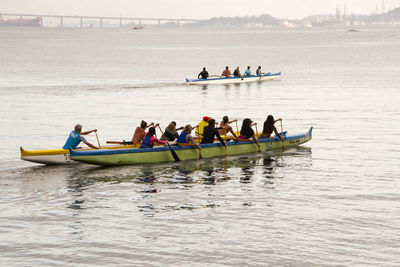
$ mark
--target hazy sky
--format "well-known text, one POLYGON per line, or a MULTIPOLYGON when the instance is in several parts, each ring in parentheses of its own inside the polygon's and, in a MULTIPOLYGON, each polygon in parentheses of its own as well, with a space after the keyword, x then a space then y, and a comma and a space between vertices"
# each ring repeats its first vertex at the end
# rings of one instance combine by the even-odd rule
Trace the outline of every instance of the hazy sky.
MULTIPOLYGON (((381 11, 382 5, 382 0, 139 0, 25 0, 0 0, 0 12, 7 13, 30 13, 47 14, 113 16, 141 17, 160 18, 207 18, 225 16, 241 16, 267 14, 280 18, 302 18, 314 14, 334 14, 338 3, 342 10, 346 3, 347 9, 356 14, 370 14, 378 6, 381 11)), ((385 0, 386 9, 400 6, 400 0, 385 0)))

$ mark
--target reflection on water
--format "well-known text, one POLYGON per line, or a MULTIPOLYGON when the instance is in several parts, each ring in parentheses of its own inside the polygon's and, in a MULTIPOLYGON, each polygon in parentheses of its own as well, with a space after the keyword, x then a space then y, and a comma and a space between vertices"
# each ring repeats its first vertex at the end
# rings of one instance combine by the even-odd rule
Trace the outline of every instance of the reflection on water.
MULTIPOLYGON (((39 166, 20 169, 8 175, 15 177, 20 184, 19 188, 22 195, 33 201, 57 197, 57 195, 48 196, 46 192, 63 191, 70 197, 66 207, 69 209, 78 211, 87 209, 93 206, 90 190, 101 191, 101 187, 126 186, 133 183, 135 192, 143 199, 149 200, 160 193, 171 192, 175 197, 184 196, 186 191, 196 190, 204 186, 216 186, 222 184, 229 187, 237 183, 244 184, 261 183, 271 189, 276 179, 284 178, 284 170, 310 167, 312 160, 311 148, 305 147, 281 151, 275 151, 248 155, 214 158, 192 161, 185 161, 177 163, 158 164, 134 166, 100 167, 82 164, 71 166, 39 166), (66 188, 62 188, 65 183, 66 188)), ((154 210, 160 203, 156 202, 140 206, 142 210, 154 210)), ((205 205, 212 207, 216 203, 209 203, 205 205)), ((188 203, 182 203, 176 206, 184 206, 188 203)), ((203 202, 195 206, 204 206, 203 202)), ((15 179, 8 176, 10 180, 15 179)))
MULTIPOLYGON (((122 183, 126 182, 151 185, 158 184, 192 184, 197 183, 210 185, 215 183, 233 180, 237 180, 242 183, 250 183, 252 178, 256 179, 259 175, 255 175, 259 171, 263 174, 262 178, 272 179, 277 178, 275 175, 275 170, 280 167, 288 167, 288 165, 283 163, 288 159, 295 159, 296 157, 307 158, 309 160, 301 164, 311 164, 311 148, 305 147, 300 147, 282 152, 280 151, 267 152, 262 154, 255 154, 222 158, 213 158, 194 161, 185 161, 177 163, 158 164, 137 166, 97 167, 87 167, 83 170, 78 170, 72 173, 67 179, 68 188, 73 191, 84 190, 96 183, 122 183)), ((154 194, 157 190, 147 191, 154 194)))
MULTIPOLYGON (((179 227, 186 227, 187 223, 178 221, 187 218, 191 220, 197 216, 216 216, 214 212, 231 214, 242 213, 244 208, 261 208, 259 200, 268 197, 267 191, 276 189, 269 185, 284 178, 283 172, 298 168, 307 168, 311 166, 312 156, 311 149, 302 147, 281 152, 277 152, 205 159, 193 161, 184 161, 176 163, 112 167, 102 167, 80 164, 74 166, 32 167, 18 170, 13 174, 19 189, 14 196, 10 196, 10 203, 17 200, 30 208, 30 220, 42 225, 54 224, 55 217, 58 225, 57 238, 81 241, 90 240, 102 230, 106 221, 111 236, 118 235, 119 231, 129 231, 132 236, 141 235, 151 219, 155 218, 157 222, 151 221, 152 229, 156 229, 159 224, 166 226, 174 223, 179 227)), ((24 225, 33 232, 34 239, 40 237, 41 233, 35 233, 35 224, 24 225)), ((16 217, 16 220, 25 220, 24 214, 16 217)), ((275 188, 280 189, 279 183, 275 188)))

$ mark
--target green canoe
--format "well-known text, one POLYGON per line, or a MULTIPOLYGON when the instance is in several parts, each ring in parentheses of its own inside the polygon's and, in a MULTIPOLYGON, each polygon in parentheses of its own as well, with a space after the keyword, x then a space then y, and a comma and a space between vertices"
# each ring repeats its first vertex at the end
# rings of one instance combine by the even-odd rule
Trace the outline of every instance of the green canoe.
MULTIPOLYGON (((151 148, 133 148, 106 150, 106 149, 82 151, 77 151, 70 149, 70 157, 72 160, 90 164, 101 165, 132 165, 171 162, 175 161, 170 149, 168 146, 163 146, 151 148)), ((221 143, 201 144, 203 158, 254 153, 259 152, 257 145, 251 141, 242 141, 238 142, 230 141, 227 144, 227 150, 221 143)), ((289 135, 284 134, 284 144, 276 137, 273 138, 259 139, 259 142, 261 151, 265 151, 284 148, 295 147, 300 145, 312 139, 312 127, 305 134, 289 135)), ((171 147, 180 160, 190 160, 199 159, 200 153, 199 149, 193 146, 186 146, 175 145, 171 147)))

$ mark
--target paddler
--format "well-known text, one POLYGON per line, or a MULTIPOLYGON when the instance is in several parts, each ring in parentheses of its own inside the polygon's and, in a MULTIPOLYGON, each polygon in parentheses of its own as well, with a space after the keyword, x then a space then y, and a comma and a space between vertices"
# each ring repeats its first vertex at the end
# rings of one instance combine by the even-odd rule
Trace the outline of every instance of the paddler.
POLYGON ((81 142, 85 143, 88 146, 95 149, 100 149, 86 140, 82 135, 87 135, 93 132, 97 132, 97 129, 89 130, 91 131, 82 132, 82 125, 78 124, 74 126, 74 131, 71 131, 71 132, 64 146, 63 145, 63 149, 70 149, 68 148, 76 149, 80 142, 81 142))
POLYGON ((251 72, 250 66, 248 66, 244 74, 244 76, 251 76, 252 74, 252 70, 251 72))
POLYGON ((221 144, 225 146, 226 148, 226 144, 221 137, 218 131, 219 130, 223 128, 215 128, 215 125, 216 123, 214 119, 210 119, 208 122, 208 126, 204 127, 203 138, 201 142, 203 144, 210 143, 214 143, 214 138, 217 137, 221 144))
POLYGON ((233 74, 234 77, 241 77, 242 76, 240 72, 239 66, 237 66, 233 74))
POLYGON ((228 66, 227 65, 225 69, 222 73, 221 76, 226 77, 227 78, 231 76, 231 71, 230 71, 228 66))
MULTIPOLYGON (((274 125, 276 122, 281 121, 282 121, 282 118, 280 118, 276 120, 273 119, 275 118, 271 115, 268 115, 268 116, 265 122, 264 122, 262 134, 261 133, 260 138, 270 138, 273 131, 279 139, 280 139, 283 143, 284 139, 279 133, 274 125)), ((283 133, 282 134, 283 136, 283 133)))
POLYGON ((155 132, 156 132, 154 127, 150 127, 148 132, 143 139, 141 143, 140 148, 152 148, 155 142, 159 143, 160 144, 167 144, 167 142, 165 141, 160 140, 155 137, 154 138, 155 132))
POLYGON ((160 139, 160 140, 167 141, 173 141, 177 138, 179 137, 179 133, 176 131, 184 129, 182 128, 184 127, 176 128, 176 122, 174 121, 172 121, 165 129, 164 133, 160 139))
POLYGON ((223 119, 224 120, 220 122, 220 126, 221 130, 219 130, 219 133, 222 135, 226 135, 230 132, 231 132, 233 136, 237 139, 237 137, 231 126, 229 124, 233 122, 237 122, 238 121, 237 119, 230 121, 228 116, 224 116, 223 119))
POLYGON ((209 73, 207 72, 205 67, 203 67, 203 71, 199 73, 198 78, 199 80, 201 76, 201 79, 207 79, 209 77, 209 73))
POLYGON ((261 67, 262 66, 258 66, 257 70, 256 71, 256 75, 260 75, 259 76, 264 74, 263 72, 262 74, 261 67))
MULTIPOLYGON (((197 148, 201 150, 201 147, 195 142, 191 133, 193 129, 193 127, 189 124, 185 126, 183 130, 179 136, 177 140, 178 143, 185 143, 194 144, 197 148)), ((194 127, 197 128, 198 126, 194 127)))
POLYGON ((146 121, 142 120, 139 128, 139 125, 135 130, 134 134, 131 141, 133 144, 138 143, 140 143, 146 135, 146 134, 145 130, 149 127, 154 125, 153 121, 149 126, 146 121))
POLYGON ((238 137, 239 141, 241 139, 254 139, 252 140, 256 143, 259 148, 260 146, 257 141, 254 131, 250 126, 257 125, 256 121, 254 124, 253 121, 249 118, 245 118, 242 123, 242 126, 240 132, 240 136, 238 137))
POLYGON ((202 121, 200 122, 199 123, 197 128, 195 132, 195 134, 197 137, 201 137, 202 139, 203 135, 203 131, 205 126, 208 126, 208 120, 212 118, 208 117, 209 116, 204 116, 202 121))

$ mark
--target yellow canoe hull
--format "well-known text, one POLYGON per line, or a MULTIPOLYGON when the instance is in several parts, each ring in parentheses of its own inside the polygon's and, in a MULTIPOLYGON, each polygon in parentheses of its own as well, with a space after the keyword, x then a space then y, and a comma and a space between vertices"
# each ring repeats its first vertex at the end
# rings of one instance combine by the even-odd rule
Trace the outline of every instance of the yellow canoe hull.
MULTIPOLYGON (((63 149, 57 149, 35 150, 26 150, 20 147, 21 155, 21 159, 27 161, 48 165, 73 164, 77 162, 70 160, 69 150, 63 149)), ((101 149, 111 149, 134 148, 140 146, 138 145, 118 145, 114 146, 105 146, 101 149)), ((95 150, 91 148, 84 148, 82 149, 77 149, 80 151, 95 150)))

